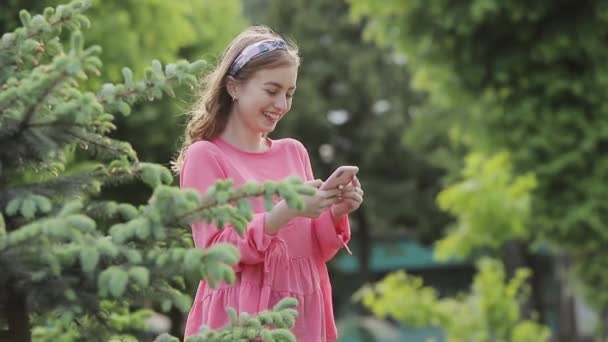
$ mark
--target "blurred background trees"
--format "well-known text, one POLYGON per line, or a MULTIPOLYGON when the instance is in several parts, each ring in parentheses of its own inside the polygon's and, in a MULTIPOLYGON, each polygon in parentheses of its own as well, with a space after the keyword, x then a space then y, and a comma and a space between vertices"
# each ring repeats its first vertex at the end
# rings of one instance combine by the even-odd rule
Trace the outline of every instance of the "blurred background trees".
MULTIPOLYGON (((604 44, 607 7, 602 1, 571 2, 567 1, 544 1, 531 4, 495 1, 435 2, 409 1, 403 4, 352 0, 352 15, 366 23, 366 36, 384 46, 391 46, 407 55, 415 89, 428 95, 421 116, 434 116, 436 121, 448 116, 455 123, 443 133, 454 136, 473 153, 480 152, 490 155, 507 150, 511 156, 515 174, 532 173, 538 185, 532 193, 530 222, 526 225, 528 237, 514 247, 521 261, 520 265, 534 268, 529 252, 540 246, 549 249, 554 258, 554 269, 562 272, 560 282, 569 294, 579 283, 599 313, 606 312, 606 304, 602 296, 606 278, 599 272, 605 251, 606 214, 605 201, 607 168, 603 157, 608 135, 606 120, 606 95, 603 90, 607 73, 604 58, 608 52, 604 44)), ((575 327, 566 313, 569 299, 561 298, 560 338, 573 341, 576 337, 575 327)), ((433 130, 433 125, 424 125, 424 130, 433 130)))

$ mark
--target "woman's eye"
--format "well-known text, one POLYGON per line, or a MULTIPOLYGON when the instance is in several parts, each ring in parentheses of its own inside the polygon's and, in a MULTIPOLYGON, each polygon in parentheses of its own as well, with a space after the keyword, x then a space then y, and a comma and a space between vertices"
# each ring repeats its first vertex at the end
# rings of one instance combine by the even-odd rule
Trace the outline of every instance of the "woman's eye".
POLYGON ((270 90, 266 90, 266 91, 268 94, 273 96, 276 95, 277 92, 275 91, 270 90))

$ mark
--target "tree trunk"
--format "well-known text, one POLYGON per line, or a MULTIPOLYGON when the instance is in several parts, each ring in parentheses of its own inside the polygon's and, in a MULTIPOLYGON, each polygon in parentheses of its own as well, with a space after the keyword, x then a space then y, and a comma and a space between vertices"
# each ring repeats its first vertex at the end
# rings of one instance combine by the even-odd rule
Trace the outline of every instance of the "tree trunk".
POLYGON ((174 336, 178 337, 182 337, 184 331, 183 330, 183 326, 184 316, 182 312, 174 307, 173 307, 169 313, 168 314, 169 317, 171 322, 171 328, 169 333, 174 336))
POLYGON ((568 276, 570 265, 570 261, 568 257, 564 256, 557 256, 555 259, 555 267, 559 281, 559 287, 560 291, 559 296, 559 321, 558 340, 561 342, 569 342, 578 340, 578 336, 575 313, 574 298, 572 291, 569 285, 568 276))
POLYGON ((608 309, 601 311, 600 322, 602 334, 602 341, 608 341, 608 309))
POLYGON ((10 341, 25 342, 31 342, 31 337, 29 315, 27 308, 26 297, 25 295, 16 291, 11 287, 9 286, 6 297, 7 299, 6 307, 8 312, 7 318, 8 328, 9 329, 8 334, 10 337, 10 341))
POLYGON ((360 209, 355 211, 358 227, 357 233, 358 237, 357 242, 358 240, 359 250, 358 254, 359 264, 359 274, 361 278, 364 283, 370 280, 371 273, 370 272, 370 260, 371 254, 372 240, 370 232, 367 218, 362 207, 360 209))
POLYGON ((542 302, 540 295, 541 291, 540 276, 540 270, 533 261, 533 257, 528 252, 527 246, 523 241, 515 240, 506 242, 502 251, 506 274, 509 279, 513 276, 518 268, 526 268, 530 270, 532 274, 527 283, 531 291, 530 297, 525 300, 521 305, 520 310, 522 319, 528 319, 533 318, 535 313, 537 319, 541 322, 543 321, 542 302))

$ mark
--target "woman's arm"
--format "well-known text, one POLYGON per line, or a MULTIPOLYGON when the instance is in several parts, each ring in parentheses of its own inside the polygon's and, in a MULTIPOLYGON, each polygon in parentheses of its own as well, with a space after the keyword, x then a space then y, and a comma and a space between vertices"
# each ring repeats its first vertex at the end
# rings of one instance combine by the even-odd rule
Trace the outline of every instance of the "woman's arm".
MULTIPOLYGON (((238 249, 241 255, 240 264, 255 264, 264 262, 265 254, 274 239, 280 239, 274 235, 289 219, 289 211, 282 206, 276 206, 270 212, 254 214, 252 220, 249 224, 244 235, 240 236, 231 225, 225 225, 223 230, 219 230, 214 224, 200 221, 192 224, 192 233, 195 246, 202 248, 206 248, 218 242, 226 242, 234 244, 238 249)), ((229 178, 219 160, 215 145, 206 141, 199 141, 189 146, 180 175, 180 188, 192 188, 204 195, 209 187, 219 180, 229 178)))
MULTIPOLYGON (((347 244, 350 239, 350 227, 348 215, 342 215, 334 218, 330 210, 326 210, 318 217, 312 220, 312 229, 313 237, 317 244, 320 254, 320 258, 325 262, 329 261, 343 246, 348 249, 347 244)), ((302 144, 298 143, 299 147, 299 153, 303 163, 306 180, 310 180, 314 179, 313 173, 308 152, 302 144)))

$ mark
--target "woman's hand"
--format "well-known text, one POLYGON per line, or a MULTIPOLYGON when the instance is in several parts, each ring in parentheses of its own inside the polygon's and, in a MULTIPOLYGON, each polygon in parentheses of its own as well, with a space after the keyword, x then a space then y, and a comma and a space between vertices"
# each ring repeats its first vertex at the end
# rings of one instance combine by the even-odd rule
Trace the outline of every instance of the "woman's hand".
POLYGON ((363 202, 363 198, 364 192, 361 187, 361 185, 357 177, 355 176, 350 184, 339 188, 338 201, 336 204, 332 205, 330 209, 333 217, 335 221, 339 221, 343 215, 345 215, 358 209, 363 202))
POLYGON ((325 190, 319 190, 319 187, 324 183, 320 180, 312 180, 304 183, 315 188, 316 190, 315 194, 311 196, 302 196, 304 203, 304 207, 301 211, 296 211, 296 216, 315 218, 319 217, 322 213, 338 202, 338 196, 341 191, 337 189, 325 190))
POLYGON ((316 189, 315 194, 310 196, 302 196, 304 203, 304 208, 300 210, 289 208, 284 200, 279 201, 266 216, 265 226, 264 230, 268 234, 274 235, 291 219, 299 216, 304 217, 315 218, 328 209, 334 204, 337 203, 340 190, 336 189, 328 190, 321 190, 317 189, 324 183, 320 180, 312 180, 304 183, 316 189))

